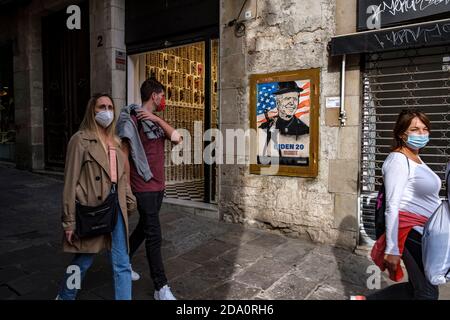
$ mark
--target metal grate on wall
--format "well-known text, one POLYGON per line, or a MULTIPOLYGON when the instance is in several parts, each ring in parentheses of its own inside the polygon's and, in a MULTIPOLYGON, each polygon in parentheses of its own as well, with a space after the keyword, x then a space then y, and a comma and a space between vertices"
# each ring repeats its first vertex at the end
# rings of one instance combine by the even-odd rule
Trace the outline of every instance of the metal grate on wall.
MULTIPOLYGON (((188 45, 146 53, 146 78, 155 77, 165 86, 166 92, 167 107, 163 112, 163 118, 175 128, 182 128, 190 132, 191 138, 191 150, 196 151, 203 146, 197 146, 193 145, 194 133, 194 125, 196 121, 203 123, 205 111, 205 46, 204 41, 188 45)), ((175 165, 172 161, 172 143, 166 139, 165 146, 165 177, 168 191, 166 196, 198 201, 204 193, 204 171, 203 164, 184 164, 175 165)), ((203 134, 203 128, 200 124, 201 133, 197 134, 203 134)))
MULTIPOLYGON (((417 109, 426 113, 431 121, 431 142, 421 153, 422 160, 437 174, 444 180, 446 164, 449 160, 450 146, 450 47, 432 47, 425 48, 376 53, 366 55, 363 76, 363 101, 362 124, 360 189, 360 244, 371 244, 375 238, 374 220, 375 208, 375 199, 382 182, 382 176, 381 169, 384 161, 390 151, 393 138, 392 132, 398 115, 403 109, 417 109)), ((444 191, 440 195, 444 197, 444 191)))

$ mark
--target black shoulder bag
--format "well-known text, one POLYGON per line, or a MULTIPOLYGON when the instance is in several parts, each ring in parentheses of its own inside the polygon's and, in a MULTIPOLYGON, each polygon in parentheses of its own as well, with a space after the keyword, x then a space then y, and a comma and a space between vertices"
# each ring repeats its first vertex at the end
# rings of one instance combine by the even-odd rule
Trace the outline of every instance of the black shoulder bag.
POLYGON ((77 200, 76 202, 76 235, 80 238, 87 238, 112 233, 116 224, 119 212, 119 203, 117 191, 117 165, 116 152, 115 148, 111 147, 109 148, 110 166, 110 170, 112 185, 110 194, 105 201, 101 205, 94 207, 81 205, 77 200))

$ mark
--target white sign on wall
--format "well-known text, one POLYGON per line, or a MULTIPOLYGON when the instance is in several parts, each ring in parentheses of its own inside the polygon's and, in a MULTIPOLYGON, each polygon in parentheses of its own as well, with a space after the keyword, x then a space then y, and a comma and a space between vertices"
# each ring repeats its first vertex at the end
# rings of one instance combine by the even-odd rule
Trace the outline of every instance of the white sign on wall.
POLYGON ((450 56, 446 56, 444 57, 443 58, 443 63, 442 70, 445 71, 450 71, 450 56))
POLYGON ((126 69, 126 54, 125 52, 116 50, 115 52, 116 68, 117 70, 121 70, 125 71, 126 69))
POLYGON ((327 109, 334 108, 340 108, 340 97, 327 97, 326 100, 326 107, 327 109))

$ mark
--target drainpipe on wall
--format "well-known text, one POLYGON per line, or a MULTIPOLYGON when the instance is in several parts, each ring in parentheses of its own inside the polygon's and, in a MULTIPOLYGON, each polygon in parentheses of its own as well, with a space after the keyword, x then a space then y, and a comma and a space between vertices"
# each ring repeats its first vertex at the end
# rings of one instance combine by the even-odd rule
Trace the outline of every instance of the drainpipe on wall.
POLYGON ((346 56, 345 53, 342 57, 341 76, 341 85, 340 112, 339 116, 340 126, 343 127, 346 125, 347 115, 346 117, 345 104, 345 86, 346 66, 346 56))

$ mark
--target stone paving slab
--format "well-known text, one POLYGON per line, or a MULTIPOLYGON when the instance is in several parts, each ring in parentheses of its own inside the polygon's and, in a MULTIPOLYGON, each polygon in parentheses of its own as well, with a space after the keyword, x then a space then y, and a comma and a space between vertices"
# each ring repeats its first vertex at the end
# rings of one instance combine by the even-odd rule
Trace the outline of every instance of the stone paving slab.
POLYGON ((307 243, 296 240, 289 240, 285 244, 271 251, 266 251, 264 256, 274 259, 275 261, 279 261, 288 265, 296 266, 302 259, 304 257, 316 247, 311 243, 307 243))
POLYGON ((99 287, 88 290, 88 292, 90 292, 101 298, 103 300, 112 300, 114 299, 114 295, 113 286, 111 281, 106 281, 105 284, 99 287))
POLYGON ((251 266, 245 270, 240 273, 235 279, 250 286, 255 286, 265 290, 271 286, 287 272, 291 269, 291 267, 282 263, 278 263, 270 259, 262 258, 256 262, 251 266))
POLYGON ((235 246, 225 242, 214 239, 207 242, 186 253, 181 256, 183 259, 191 261, 196 263, 200 263, 205 262, 218 256, 235 247, 235 246))
POLYGON ((234 228, 230 231, 223 234, 215 237, 215 239, 236 245, 241 245, 253 240, 261 236, 262 231, 258 230, 246 230, 242 227, 243 228, 238 228, 234 229, 234 228))
POLYGON ((234 280, 230 280, 218 286, 212 288, 203 293, 199 298, 206 300, 241 300, 245 299, 246 300, 251 299, 257 295, 261 290, 260 288, 252 287, 234 280))
POLYGON ((328 284, 326 283, 322 284, 315 288, 315 290, 308 296, 308 300, 347 300, 349 296, 356 295, 363 295, 369 292, 367 289, 350 284, 344 283, 338 281, 338 282, 328 284))
POLYGON ((90 291, 83 290, 85 291, 80 291, 77 298, 80 300, 103 300, 105 299, 101 297, 90 291))
POLYGON ((190 275, 202 277, 207 280, 214 281, 220 281, 224 282, 230 279, 237 273, 243 270, 232 264, 219 259, 215 259, 204 263, 199 267, 189 272, 190 275))
POLYGON ((153 297, 154 289, 152 281, 149 275, 147 274, 141 274, 141 278, 138 282, 133 282, 132 286, 133 288, 133 299, 138 300, 153 300, 153 297))
POLYGON ((221 282, 219 279, 207 279, 201 275, 193 275, 188 273, 174 279, 169 282, 176 297, 185 300, 193 300, 200 299, 202 295, 207 290, 221 282))
POLYGON ((318 286, 317 282, 301 276, 296 273, 288 273, 271 286, 269 289, 259 295, 259 297, 271 300, 299 300, 306 299, 313 290, 318 286))
POLYGON ((10 266, 0 269, 0 286, 5 285, 6 285, 7 282, 22 278, 27 275, 22 269, 15 266, 10 266))
POLYGON ((201 267, 201 265, 191 261, 183 259, 182 257, 175 257, 175 258, 167 260, 165 264, 165 269, 166 275, 168 279, 173 279, 184 274, 197 269, 201 267))
POLYGON ((288 242, 286 238, 275 235, 269 233, 260 236, 257 238, 248 242, 247 243, 247 244, 261 247, 267 250, 271 250, 276 248, 286 242, 288 242))
POLYGON ((6 286, 10 288, 21 296, 24 296, 32 294, 39 290, 39 293, 42 289, 52 285, 56 289, 57 285, 54 273, 46 272, 35 272, 35 273, 7 282, 6 286))
POLYGON ((254 264, 259 258, 263 257, 266 252, 265 248, 250 245, 248 244, 244 244, 229 251, 221 256, 220 259, 232 264, 238 267, 242 268, 246 268, 254 264))
POLYGON ((50 300, 54 300, 56 296, 55 294, 58 290, 58 285, 55 283, 50 282, 41 287, 21 296, 16 299, 19 300, 46 300, 44 301, 50 300))
POLYGON ((20 296, 15 293, 9 288, 6 286, 0 286, 0 300, 14 300, 18 298, 20 296))

